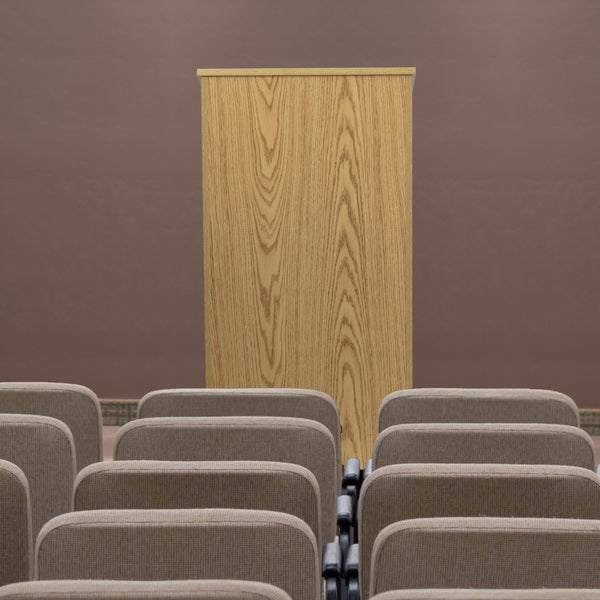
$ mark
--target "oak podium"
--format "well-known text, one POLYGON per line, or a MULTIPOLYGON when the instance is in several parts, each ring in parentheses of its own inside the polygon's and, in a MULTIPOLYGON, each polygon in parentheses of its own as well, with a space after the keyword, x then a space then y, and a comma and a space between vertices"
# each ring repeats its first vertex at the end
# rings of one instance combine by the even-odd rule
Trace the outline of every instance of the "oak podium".
POLYGON ((356 455, 363 461, 370 456, 377 429, 377 412, 380 401, 391 391, 412 386, 412 93, 414 68, 382 68, 378 69, 283 69, 197 70, 201 80, 203 170, 206 361, 206 387, 298 387, 321 390, 333 396, 341 413, 343 459, 356 455))

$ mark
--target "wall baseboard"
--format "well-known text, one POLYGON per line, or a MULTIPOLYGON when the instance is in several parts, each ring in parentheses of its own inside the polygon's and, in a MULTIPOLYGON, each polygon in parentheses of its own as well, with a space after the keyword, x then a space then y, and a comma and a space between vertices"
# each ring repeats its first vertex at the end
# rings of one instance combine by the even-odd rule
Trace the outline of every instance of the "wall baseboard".
POLYGON ((104 426, 121 426, 136 418, 136 414, 138 402, 137 400, 114 400, 100 400, 101 407, 104 426))
POLYGON ((581 428, 585 430, 589 435, 600 436, 600 409, 579 409, 580 417, 580 424, 581 428))

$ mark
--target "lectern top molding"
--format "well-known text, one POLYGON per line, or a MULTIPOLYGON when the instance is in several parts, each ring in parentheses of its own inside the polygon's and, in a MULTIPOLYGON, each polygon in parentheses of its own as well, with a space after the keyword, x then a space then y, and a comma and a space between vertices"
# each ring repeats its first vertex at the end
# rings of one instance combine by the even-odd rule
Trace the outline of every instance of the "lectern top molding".
POLYGON ((332 76, 345 75, 350 76, 355 75, 359 76, 380 75, 409 75, 414 76, 416 72, 415 67, 400 67, 362 68, 257 68, 235 69, 197 69, 197 77, 220 77, 235 76, 239 77, 252 76, 332 76))

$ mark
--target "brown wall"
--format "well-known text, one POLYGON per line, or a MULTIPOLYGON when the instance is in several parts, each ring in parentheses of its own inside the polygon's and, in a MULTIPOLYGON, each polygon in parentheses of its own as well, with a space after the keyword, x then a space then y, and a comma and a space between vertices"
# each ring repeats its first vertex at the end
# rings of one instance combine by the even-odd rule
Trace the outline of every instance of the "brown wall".
POLYGON ((200 98, 195 67, 416 66, 414 101, 414 378, 415 386, 522 386, 555 388, 571 395, 581 407, 600 406, 598 367, 600 360, 600 282, 597 260, 600 255, 600 4, 594 0, 343 1, 217 0, 3 0, 0 4, 0 380, 60 380, 87 384, 103 397, 138 397, 154 387, 203 385, 203 338, 200 98))

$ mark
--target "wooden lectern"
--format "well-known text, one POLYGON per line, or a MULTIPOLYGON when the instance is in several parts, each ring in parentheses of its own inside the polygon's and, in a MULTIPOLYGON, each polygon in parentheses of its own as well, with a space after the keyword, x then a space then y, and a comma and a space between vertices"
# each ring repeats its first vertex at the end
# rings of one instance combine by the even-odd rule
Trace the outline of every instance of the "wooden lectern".
POLYGON ((382 68, 378 69, 285 69, 197 70, 201 79, 205 271, 206 387, 295 387, 316 389, 330 394, 338 405, 341 415, 343 459, 358 455, 362 462, 370 456, 377 431, 378 405, 389 392, 412 386, 412 95, 414 68, 382 68))

